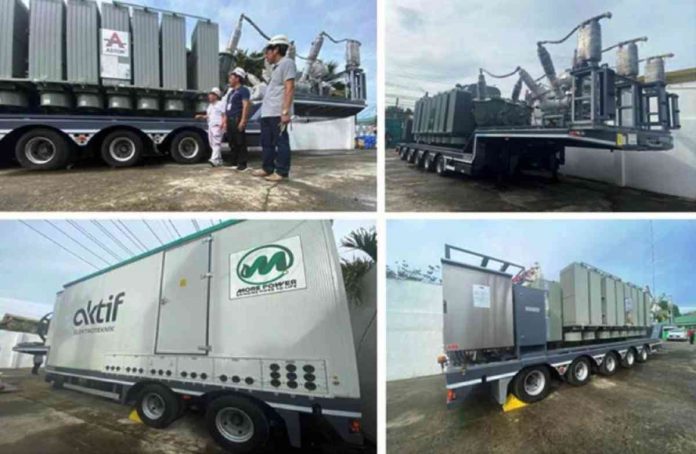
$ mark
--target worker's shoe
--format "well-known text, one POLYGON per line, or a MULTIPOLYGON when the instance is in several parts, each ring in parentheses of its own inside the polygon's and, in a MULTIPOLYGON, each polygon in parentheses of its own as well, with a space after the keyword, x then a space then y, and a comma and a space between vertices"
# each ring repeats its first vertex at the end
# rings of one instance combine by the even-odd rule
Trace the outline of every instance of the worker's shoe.
POLYGON ((252 173, 253 176, 262 177, 269 177, 271 174, 262 169, 258 169, 252 173))
POLYGON ((234 170, 241 171, 246 171, 248 168, 246 164, 240 164, 234 168, 236 169, 234 170))
POLYGON ((276 173, 274 173, 270 175, 266 177, 265 176, 265 180, 271 182, 279 182, 283 181, 286 177, 284 177, 276 173))

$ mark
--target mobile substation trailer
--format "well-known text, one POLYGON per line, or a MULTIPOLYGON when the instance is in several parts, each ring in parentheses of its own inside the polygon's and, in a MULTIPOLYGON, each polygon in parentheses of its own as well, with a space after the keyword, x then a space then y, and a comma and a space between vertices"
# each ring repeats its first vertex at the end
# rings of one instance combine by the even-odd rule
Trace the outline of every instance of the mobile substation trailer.
MULTIPOLYGON (((226 88, 228 73, 238 61, 237 51, 243 19, 251 21, 243 15, 225 51, 220 53, 219 25, 207 18, 124 2, 98 3, 92 0, 31 0, 27 5, 21 0, 0 0, 0 161, 15 160, 25 168, 46 170, 63 168, 83 156, 96 155, 112 167, 133 166, 144 156, 167 155, 181 164, 202 162, 209 154, 206 121, 194 119, 196 113, 206 112, 208 91, 214 87, 226 88), (187 18, 196 22, 192 32, 187 35, 187 18)), ((324 32, 297 86, 294 106, 295 114, 309 122, 357 115, 365 106, 365 75, 360 66, 360 42, 346 39, 346 70, 327 82, 327 69, 318 58, 324 32), (334 84, 344 83, 344 96, 335 96, 334 84)), ((258 147, 260 137, 259 110, 271 69, 268 65, 262 76, 249 75, 253 103, 247 128, 248 146, 258 147)))
POLYGON ((209 432, 220 445, 235 452, 259 452, 280 437, 285 437, 291 446, 304 446, 321 434, 321 442, 362 444, 359 380, 349 310, 338 255, 329 221, 229 221, 212 227, 65 285, 58 295, 47 338, 46 380, 56 386, 94 394, 126 403, 134 402, 140 418, 150 427, 166 428, 191 405, 204 408, 209 432))
POLYGON ((544 74, 540 79, 534 79, 525 69, 518 67, 508 74, 497 75, 481 68, 477 84, 458 85, 452 90, 431 96, 427 94, 416 102, 411 129, 395 149, 401 159, 427 171, 436 171, 440 176, 458 172, 470 175, 492 174, 501 179, 524 170, 546 170, 556 177, 560 166, 565 162, 565 147, 579 147, 634 151, 668 151, 674 146, 670 130, 680 128, 678 96, 666 92, 665 61, 672 53, 646 58, 645 75, 639 78, 638 41, 648 41, 645 37, 628 40, 602 50, 600 19, 611 18, 611 12, 581 22, 562 40, 537 42, 537 52, 544 74), (545 44, 559 44, 567 39, 578 30, 578 44, 571 68, 558 75, 545 44), (510 98, 502 98, 500 90, 487 84, 485 74, 495 78, 519 76, 510 98), (602 53, 617 48, 615 69, 602 63, 602 53), (527 89, 526 97, 520 99, 523 84, 527 89), (546 77, 546 86, 538 82, 546 77))
POLYGON ((488 385, 496 401, 503 406, 510 393, 525 403, 540 401, 548 395, 552 378, 559 378, 574 386, 586 385, 594 372, 606 376, 614 375, 619 367, 630 368, 637 363, 644 363, 660 344, 658 325, 653 326, 651 313, 652 299, 649 293, 610 274, 583 263, 572 263, 561 272, 561 283, 539 278, 526 280, 524 266, 446 244, 442 267, 444 329, 443 333, 445 353, 438 358, 445 374, 448 407, 460 405, 466 396, 475 386, 488 385), (453 259, 453 253, 462 257, 458 260, 453 259))

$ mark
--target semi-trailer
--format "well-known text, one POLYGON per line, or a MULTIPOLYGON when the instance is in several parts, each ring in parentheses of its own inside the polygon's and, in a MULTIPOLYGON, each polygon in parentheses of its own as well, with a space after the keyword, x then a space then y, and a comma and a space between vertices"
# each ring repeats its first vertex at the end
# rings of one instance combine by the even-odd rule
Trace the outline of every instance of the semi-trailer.
POLYGON ((644 363, 660 344, 659 325, 652 326, 651 306, 652 299, 638 287, 588 265, 576 262, 563 270, 560 283, 540 278, 525 279, 525 267, 509 261, 446 244, 442 261, 443 317, 443 340, 445 353, 438 358, 445 376, 448 408, 461 405, 466 395, 476 386, 489 386, 495 400, 503 406, 511 394, 522 402, 531 403, 544 399, 550 391, 551 379, 560 379, 574 386, 582 386, 589 382, 593 373, 611 377, 620 367, 631 368, 637 363, 644 363), (619 318, 620 314, 636 310, 649 315, 644 320, 619 318), (624 296, 624 287, 632 289, 633 296, 624 296))
MULTIPOLYGON (((238 59, 237 40, 223 52, 219 52, 219 25, 207 18, 124 2, 98 3, 92 0, 31 0, 27 5, 21 0, 0 0, 0 160, 14 159, 25 168, 43 170, 62 168, 86 155, 96 155, 112 167, 132 166, 148 155, 167 155, 181 164, 202 162, 209 153, 206 121, 194 119, 195 113, 205 112, 207 92, 213 87, 226 85, 228 72, 238 59), (186 18, 196 22, 190 37, 191 49, 187 49, 186 18)), ((295 99, 295 114, 306 122, 357 115, 365 106, 365 76, 360 66, 360 42, 344 39, 346 43, 346 71, 329 80, 325 68, 316 55, 312 71, 298 83, 295 99), (345 78, 343 96, 336 96, 334 85, 345 78)), ((249 147, 258 146, 260 137, 259 113, 266 82, 252 75, 248 78, 254 95, 247 131, 249 147)))
POLYGON ((133 404, 144 424, 157 428, 167 427, 189 407, 203 408, 209 433, 220 445, 235 452, 260 452, 281 435, 297 448, 315 441, 317 432, 327 439, 358 445, 362 444, 360 386, 348 304, 330 221, 227 221, 69 283, 58 294, 45 345, 47 352, 46 379, 57 388, 61 387, 133 404))
POLYGON ((431 96, 427 94, 416 102, 411 129, 395 149, 401 159, 427 171, 434 171, 443 176, 453 173, 462 173, 470 175, 493 174, 502 179, 523 170, 536 169, 550 171, 555 179, 560 166, 565 162, 565 147, 578 147, 634 151, 664 151, 674 147, 670 130, 679 128, 678 95, 666 92, 665 62, 672 54, 658 55, 647 59, 645 75, 640 78, 637 42, 648 40, 644 37, 625 41, 602 50, 600 19, 612 18, 610 12, 582 21, 562 40, 537 42, 537 51, 544 75, 536 80, 521 66, 506 74, 494 74, 480 67, 477 83, 457 86, 452 90, 431 96), (562 43, 578 31, 578 42, 571 68, 557 76, 550 54, 544 45, 562 43), (486 85, 486 75, 494 78, 519 77, 510 98, 504 99, 497 88, 486 85), (616 68, 601 63, 602 53, 617 48, 616 68), (520 97, 523 84, 528 90, 524 99, 520 97), (539 83, 544 77, 547 81, 546 85, 539 83))

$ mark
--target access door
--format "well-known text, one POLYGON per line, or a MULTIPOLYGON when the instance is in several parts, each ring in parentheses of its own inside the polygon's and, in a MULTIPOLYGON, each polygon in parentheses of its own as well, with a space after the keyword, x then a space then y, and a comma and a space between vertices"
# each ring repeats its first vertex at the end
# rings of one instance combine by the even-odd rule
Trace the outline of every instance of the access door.
POLYGON ((210 238, 195 240, 164 253, 159 312, 156 352, 174 354, 207 354, 209 348, 207 344, 207 325, 209 296, 210 238))

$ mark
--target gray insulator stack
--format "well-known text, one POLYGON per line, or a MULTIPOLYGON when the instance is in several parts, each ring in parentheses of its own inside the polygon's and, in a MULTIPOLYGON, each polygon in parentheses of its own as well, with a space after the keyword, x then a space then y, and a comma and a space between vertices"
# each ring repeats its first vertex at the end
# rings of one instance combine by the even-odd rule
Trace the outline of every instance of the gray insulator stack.
POLYGON ((185 90, 187 86, 186 45, 186 30, 185 19, 180 16, 176 16, 169 14, 163 14, 161 25, 162 81, 162 88, 173 90, 185 90))
POLYGON ((26 6, 19 0, 0 0, 0 78, 25 78, 27 74, 28 36, 29 16, 29 12, 26 6))
POLYGON ((646 63, 645 72, 645 82, 648 83, 657 82, 666 83, 665 69, 665 65, 663 57, 653 57, 647 59, 646 63))
POLYGON ((581 26, 578 32, 577 59, 577 64, 581 66, 596 64, 601 62, 602 46, 601 26, 597 18, 581 26))
POLYGON ((617 48, 616 61, 616 71, 619 75, 633 78, 637 77, 639 73, 638 52, 638 48, 636 43, 627 43, 629 44, 622 45, 617 48))
POLYGON ((532 76, 524 69, 520 68, 519 72, 520 78, 528 88, 532 95, 532 99, 537 99, 542 97, 544 93, 541 87, 537 84, 532 76))
POLYGON ((538 45, 537 50, 539 59, 543 70, 550 84, 553 89, 557 99, 561 99, 564 95, 557 77, 554 65, 550 55, 547 49, 543 45, 538 45))
POLYGON ((66 45, 67 61, 67 80, 72 82, 95 85, 99 84, 99 39, 98 35, 99 29, 99 12, 96 2, 89 0, 67 0, 67 23, 66 45))
POLYGON ((30 9, 29 44, 29 78, 37 81, 52 82, 60 82, 65 80, 64 40, 65 32, 65 7, 62 0, 32 0, 30 9))
POLYGON ((198 21, 195 27, 192 37, 192 48, 189 65, 190 77, 190 88, 202 92, 207 92, 218 84, 218 62, 219 38, 218 25, 214 23, 202 21, 198 21))
POLYGON ((478 78, 477 87, 477 99, 481 100, 485 100, 487 97, 488 92, 485 77, 482 73, 480 73, 478 78))
POLYGON ((346 40, 346 67, 349 69, 354 69, 360 67, 361 63, 361 58, 360 51, 361 43, 355 40, 346 40))
POLYGON ((518 78, 518 79, 513 88, 511 99, 514 102, 518 102, 519 100, 520 95, 522 86, 522 82, 523 82, 521 78, 518 78))
POLYGON ((324 42, 324 35, 320 34, 311 44, 310 50, 307 56, 305 68, 300 78, 300 82, 304 83, 308 81, 312 76, 313 68, 315 65, 324 42))
MULTIPOLYGON (((128 8, 106 3, 102 3, 101 7, 102 15, 102 21, 101 28, 129 33, 131 33, 129 12, 128 8)), ((119 86, 120 85, 127 86, 131 85, 132 71, 131 72, 131 78, 125 79, 102 78, 103 85, 119 86)), ((132 58, 129 58, 129 63, 132 69, 132 58)), ((132 52, 128 54, 132 56, 132 52)))

